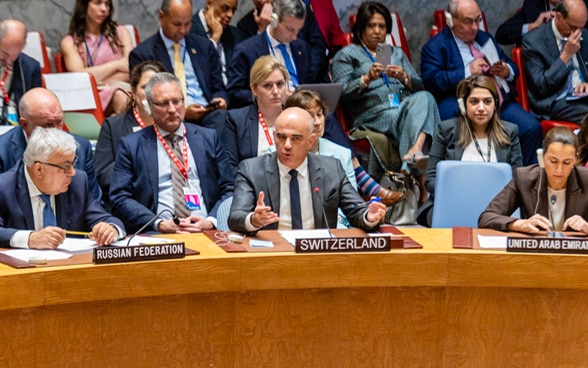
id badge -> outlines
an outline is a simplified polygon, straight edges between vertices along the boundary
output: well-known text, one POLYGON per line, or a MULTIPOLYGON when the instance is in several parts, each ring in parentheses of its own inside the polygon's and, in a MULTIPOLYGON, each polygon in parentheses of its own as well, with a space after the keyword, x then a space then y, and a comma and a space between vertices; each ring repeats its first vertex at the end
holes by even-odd
POLYGON ((8 105, 7 112, 7 116, 9 123, 10 124, 15 126, 18 125, 18 117, 15 103, 11 100, 9 104, 8 105))
POLYGON ((186 208, 191 211, 198 210, 202 209, 201 208, 201 204, 199 195, 190 191, 190 188, 184 187, 183 189, 184 193, 184 197, 186 205, 186 208))
POLYGON ((391 108, 397 108, 400 106, 400 102, 399 95, 396 93, 389 93, 388 95, 389 103, 391 108))

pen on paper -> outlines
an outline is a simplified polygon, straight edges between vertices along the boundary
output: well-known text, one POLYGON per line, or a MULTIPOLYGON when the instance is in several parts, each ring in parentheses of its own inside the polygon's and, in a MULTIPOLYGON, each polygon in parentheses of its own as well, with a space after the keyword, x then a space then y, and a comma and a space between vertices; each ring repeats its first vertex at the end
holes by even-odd
POLYGON ((85 238, 90 238, 88 237, 92 234, 88 232, 74 231, 67 230, 66 232, 66 236, 76 237, 85 238))

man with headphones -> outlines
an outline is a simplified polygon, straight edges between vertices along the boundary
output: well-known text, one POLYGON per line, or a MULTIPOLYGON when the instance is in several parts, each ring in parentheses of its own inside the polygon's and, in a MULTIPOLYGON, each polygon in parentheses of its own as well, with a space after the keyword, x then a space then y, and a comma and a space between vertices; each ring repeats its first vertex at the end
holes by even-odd
POLYGON ((302 0, 276 0, 273 5, 273 11, 270 25, 265 31, 238 44, 234 51, 233 57, 227 72, 229 94, 232 108, 245 106, 252 104, 252 94, 249 86, 250 82, 249 75, 251 67, 259 57, 270 54, 276 56, 286 67, 290 75, 291 87, 295 87, 300 84, 329 82, 327 73, 321 73, 324 69, 325 51, 327 47, 323 48, 322 59, 318 60, 312 58, 312 50, 308 43, 297 37, 304 26, 307 13, 306 6, 302 0))
POLYGON ((449 3, 447 15, 447 26, 436 36, 430 39, 422 49, 421 62, 421 72, 426 89, 434 95, 437 101, 441 120, 453 118, 460 114, 456 96, 456 86, 463 79, 471 75, 486 75, 492 77, 500 91, 501 119, 515 123, 519 129, 519 136, 524 165, 536 163, 536 149, 540 147, 542 142, 542 129, 537 119, 524 110, 516 100, 516 89, 514 84, 519 72, 518 68, 497 44, 492 35, 479 29, 481 14, 480 8, 474 0, 454 0, 449 3))
POLYGON ((562 0, 555 7, 555 17, 551 22, 528 34, 523 37, 523 54, 527 75, 529 94, 529 101, 533 112, 547 119, 570 121, 579 124, 588 111, 588 31, 582 28, 588 18, 588 12, 586 6, 582 0, 562 0))
POLYGON ((18 125, 18 105, 20 100, 24 93, 30 89, 42 86, 41 72, 39 62, 26 54, 21 53, 26 43, 27 30, 25 24, 16 20, 9 19, 4 21, 0 25, 0 94, 2 98, 2 103, 0 106, 0 125, 18 125))

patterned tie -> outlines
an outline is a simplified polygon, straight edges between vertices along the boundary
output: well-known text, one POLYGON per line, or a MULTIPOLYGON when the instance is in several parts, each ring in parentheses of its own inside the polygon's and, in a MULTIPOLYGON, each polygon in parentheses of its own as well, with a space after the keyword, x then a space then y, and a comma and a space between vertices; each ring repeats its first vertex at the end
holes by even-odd
POLYGON ((51 206, 50 199, 50 195, 46 194, 44 194, 39 195, 39 196, 44 203, 45 205, 43 211, 43 228, 47 227, 48 226, 57 226, 56 221, 55 215, 51 206))
MULTIPOLYGON (((186 203, 184 197, 184 188, 186 184, 186 180, 175 163, 170 159, 171 170, 174 204, 174 212, 177 217, 181 218, 185 218, 189 216, 190 212, 186 207, 186 203)), ((180 147, 180 142, 184 137, 173 134, 169 134, 166 138, 170 143, 170 146, 178 159, 182 163, 182 155, 180 147)))
POLYGON ((183 61, 180 55, 180 43, 174 43, 174 74, 179 80, 181 84, 184 100, 186 101, 187 88, 185 70, 183 61))
POLYGON ((276 47, 281 51, 283 58, 285 62, 286 69, 287 69, 291 79, 294 86, 295 87, 299 85, 296 72, 292 60, 288 52, 285 44, 280 44, 276 47))
POLYGON ((298 174, 297 170, 291 169, 289 173, 291 177, 290 184, 290 199, 292 222, 292 229, 302 229, 302 221, 301 208, 299 188, 298 177, 297 179, 298 174))
MULTIPOLYGON (((475 60, 478 59, 484 59, 485 57, 483 53, 477 48, 475 46, 473 43, 467 43, 472 54, 475 60)), ((501 89, 500 85, 494 76, 488 76, 493 80, 498 92, 499 102, 502 107, 503 98, 501 89)), ((485 68, 487 69, 483 69, 485 74, 489 68, 485 68)))

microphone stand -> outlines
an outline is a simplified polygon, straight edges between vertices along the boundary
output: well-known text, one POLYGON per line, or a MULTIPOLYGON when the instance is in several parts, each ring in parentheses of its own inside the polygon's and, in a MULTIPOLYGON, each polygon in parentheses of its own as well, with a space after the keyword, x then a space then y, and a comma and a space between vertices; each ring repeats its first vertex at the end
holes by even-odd
POLYGON ((167 212, 171 214, 173 222, 177 225, 179 225, 180 221, 170 209, 164 209, 151 218, 151 219, 136 232, 130 237, 126 245, 127 247, 129 246, 132 239, 137 235, 142 232, 149 226, 157 219, 162 215, 167 212))

